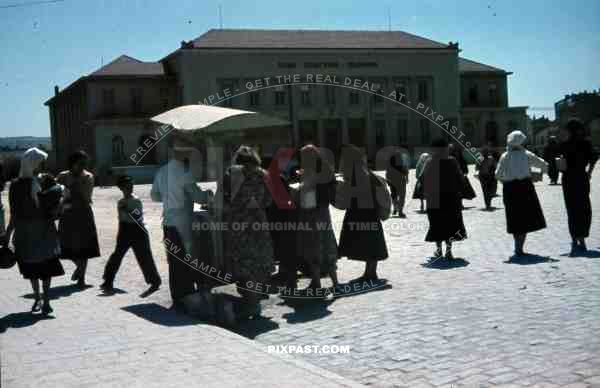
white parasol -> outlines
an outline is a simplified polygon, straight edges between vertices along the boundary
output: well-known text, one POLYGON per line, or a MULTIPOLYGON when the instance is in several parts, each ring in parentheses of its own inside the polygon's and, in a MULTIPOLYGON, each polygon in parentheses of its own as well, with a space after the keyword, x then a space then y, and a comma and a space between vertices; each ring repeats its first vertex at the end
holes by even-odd
POLYGON ((290 124, 288 120, 255 112, 215 106, 196 104, 198 105, 187 105, 178 107, 165 112, 151 118, 151 120, 158 123, 172 126, 174 129, 182 131, 200 131, 208 133, 217 133, 222 132, 257 128, 276 127, 284 127, 290 124))

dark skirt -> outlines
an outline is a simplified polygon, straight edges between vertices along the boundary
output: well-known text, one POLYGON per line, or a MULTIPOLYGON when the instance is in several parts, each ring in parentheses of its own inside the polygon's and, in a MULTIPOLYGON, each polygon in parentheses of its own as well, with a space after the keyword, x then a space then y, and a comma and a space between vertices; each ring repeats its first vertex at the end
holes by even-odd
POLYGON ((507 223, 507 232, 511 234, 523 234, 543 229, 546 225, 545 219, 533 184, 530 178, 521 180, 515 180, 503 183, 503 199, 507 223))
POLYGON ((65 259, 79 260, 100 257, 100 252, 94 216, 91 206, 77 207, 69 209, 65 209, 60 219, 59 226, 59 230, 61 246, 61 257, 65 259))
POLYGON ((15 255, 18 261, 30 263, 38 263, 49 259, 58 258, 60 255, 60 247, 57 230, 54 222, 42 219, 36 219, 22 220, 15 220, 15 228, 13 236, 13 244, 15 248, 15 255))
POLYGON ((589 236, 592 218, 592 211, 590 197, 590 182, 586 172, 584 171, 580 173, 574 173, 568 172, 563 174, 562 179, 562 186, 566 208, 567 210, 569 231, 572 238, 585 238, 589 236))
POLYGON ((415 185, 412 197, 413 199, 417 199, 424 200, 424 191, 423 186, 422 179, 417 179, 417 181, 415 185))
POLYGON ((471 200, 475 198, 476 194, 467 176, 464 176, 464 178, 462 196, 463 199, 471 200))
POLYGON ((343 223, 338 251, 338 257, 344 256, 352 260, 368 261, 377 260, 385 260, 388 256, 388 252, 381 222, 377 217, 375 209, 361 209, 351 208, 346 211, 343 223))
POLYGON ((428 208, 427 213, 429 224, 429 229, 424 240, 430 242, 453 241, 461 241, 467 237, 462 215, 462 208, 460 198, 442 198, 439 208, 428 208))
POLYGON ((20 260, 17 261, 18 266, 20 272, 25 279, 47 279, 53 277, 61 276, 65 273, 63 268, 58 258, 54 258, 39 262, 35 262, 31 263, 20 260))

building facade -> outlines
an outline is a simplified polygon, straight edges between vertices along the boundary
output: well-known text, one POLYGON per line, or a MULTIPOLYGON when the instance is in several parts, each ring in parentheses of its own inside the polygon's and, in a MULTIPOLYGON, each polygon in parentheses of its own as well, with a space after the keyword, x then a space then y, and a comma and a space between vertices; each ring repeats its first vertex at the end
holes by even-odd
MULTIPOLYGON (((345 142, 364 147, 372 159, 380 148, 390 145, 402 145, 410 148, 427 147, 434 137, 444 135, 475 147, 487 144, 503 144, 506 133, 513 129, 526 127, 526 107, 509 107, 507 79, 510 72, 459 57, 458 43, 441 43, 403 32, 287 30, 211 30, 194 40, 181 43, 180 48, 156 63, 141 62, 128 57, 123 57, 75 83, 49 101, 54 146, 64 163, 66 151, 81 148, 93 149, 97 165, 109 170, 125 160, 119 156, 122 149, 125 156, 153 126, 147 121, 153 114, 177 105, 207 103, 261 112, 281 117, 290 121, 290 144, 315 143, 336 151, 345 142), (83 102, 72 121, 61 119, 65 107, 83 102), (443 121, 459 130, 451 134, 444 132, 443 121), (336 82, 316 82, 317 75, 336 82), (137 100, 142 100, 143 108, 135 110, 137 100), (302 82, 293 82, 295 75, 302 82)), ((159 151, 153 160, 162 163, 164 154, 159 151)))
POLYGON ((156 133, 156 126, 150 122, 148 118, 178 105, 178 97, 175 80, 165 74, 160 63, 142 61, 123 55, 89 75, 80 78, 62 91, 55 87, 55 95, 45 103, 49 108, 53 151, 55 151, 55 170, 67 168, 68 155, 79 149, 85 150, 90 156, 93 162, 92 169, 101 177, 109 177, 113 169, 136 164, 139 168, 134 173, 151 175, 157 165, 167 158, 167 144, 158 144, 142 158, 132 159, 139 147, 144 147, 144 143, 156 133))

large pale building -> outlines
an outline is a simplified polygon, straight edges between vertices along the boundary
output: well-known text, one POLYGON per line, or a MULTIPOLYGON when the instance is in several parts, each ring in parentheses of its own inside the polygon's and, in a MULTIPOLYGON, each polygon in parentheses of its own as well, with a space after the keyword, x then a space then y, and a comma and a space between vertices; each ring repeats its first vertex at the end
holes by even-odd
MULTIPOLYGON (((427 146, 433 138, 446 133, 442 128, 459 128, 450 136, 475 148, 487 143, 503 143, 505 134, 513 129, 526 127, 526 107, 508 107, 507 78, 510 72, 459 57, 458 43, 441 43, 400 31, 233 30, 211 30, 194 40, 182 43, 179 49, 157 62, 143 62, 124 56, 72 84, 49 100, 53 145, 57 151, 59 166, 63 167, 66 154, 77 148, 85 148, 94 156, 97 172, 103 172, 129 161, 121 156, 133 152, 154 129, 147 118, 173 106, 203 102, 262 112, 283 117, 291 121, 290 142, 297 144, 313 142, 334 150, 344 143, 352 143, 366 148, 372 158, 379 148, 394 144, 416 147, 427 146)), ((164 146, 145 162, 153 165, 163 162, 167 151, 164 146)))

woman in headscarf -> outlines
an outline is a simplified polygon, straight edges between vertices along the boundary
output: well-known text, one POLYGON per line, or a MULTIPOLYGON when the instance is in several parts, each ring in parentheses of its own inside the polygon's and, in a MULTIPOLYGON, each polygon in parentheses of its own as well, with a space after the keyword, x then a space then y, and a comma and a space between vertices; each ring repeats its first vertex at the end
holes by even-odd
POLYGON ((262 226, 269 224, 266 212, 272 200, 267 189, 268 174, 261 167, 261 159, 253 148, 249 146, 243 145, 234 154, 232 164, 226 171, 223 178, 219 183, 217 193, 223 196, 223 221, 227 227, 223 241, 224 253, 227 265, 238 285, 238 291, 245 301, 244 311, 239 312, 241 317, 260 316, 259 293, 263 288, 273 270, 273 247, 269 229, 262 226))
POLYGON ((331 278, 334 287, 338 287, 337 270, 337 246, 332 226, 329 207, 334 198, 335 192, 335 176, 333 167, 323 157, 318 148, 313 145, 305 145, 300 152, 300 158, 302 170, 299 187, 295 191, 295 196, 299 199, 295 202, 299 204, 298 219, 305 227, 297 232, 298 240, 297 246, 299 251, 298 255, 309 270, 311 282, 308 288, 313 289, 321 288, 320 276, 323 272, 331 278))
POLYGON ((569 136, 568 140, 561 145, 560 152, 566 161, 566 169, 562 175, 562 187, 568 218, 569 231, 572 239, 571 256, 587 250, 585 240, 589 235, 592 217, 592 212, 590 198, 590 181, 594 167, 598 157, 594 152, 590 141, 585 138, 585 127, 579 119, 570 119, 566 126, 569 136))
MULTIPOLYGON (((30 280, 34 294, 34 303, 31 312, 40 312, 46 315, 52 312, 48 296, 52 277, 64 275, 64 270, 59 260, 60 248, 54 217, 49 216, 40 200, 42 189, 39 182, 38 175, 48 154, 36 148, 30 148, 24 154, 21 160, 19 177, 11 183, 9 191, 10 219, 6 235, 7 242, 12 236, 20 272, 24 278, 30 280), (40 293, 40 279, 42 283, 43 297, 40 293)), ((57 214, 53 208, 51 214, 57 214)))
POLYGON ((523 132, 516 130, 507 135, 507 149, 500 158, 495 172, 496 178, 503 183, 503 195, 508 233, 513 234, 515 246, 515 256, 525 255, 523 248, 527 233, 540 230, 546 227, 546 223, 531 177, 531 167, 542 169, 542 173, 547 171, 548 165, 544 160, 524 148, 524 144, 527 138, 523 132))
POLYGON ((70 280, 77 281, 78 287, 85 288, 85 277, 88 259, 100 256, 100 252, 94 216, 91 205, 94 185, 94 175, 85 169, 88 161, 88 155, 83 151, 77 151, 68 158, 69 169, 60 173, 57 177, 57 181, 65 187, 64 209, 59 224, 62 258, 73 260, 76 264, 76 268, 70 280))
POLYGON ((453 241, 461 241, 467 237, 462 215, 461 195, 465 178, 456 159, 449 155, 449 146, 446 139, 441 138, 432 142, 433 153, 423 172, 423 186, 427 207, 427 214, 429 221, 429 229, 424 241, 435 242, 436 246, 434 257, 439 258, 443 256, 442 243, 446 242, 446 259, 453 259, 452 246, 453 241))
POLYGON ((365 261, 364 275, 353 281, 360 282, 379 281, 377 270, 378 261, 386 260, 388 253, 383 229, 378 212, 378 190, 384 190, 385 183, 368 168, 365 153, 354 145, 344 146, 340 164, 343 177, 343 181, 337 185, 335 203, 336 208, 346 209, 337 253, 341 257, 346 256, 349 260, 365 261))

